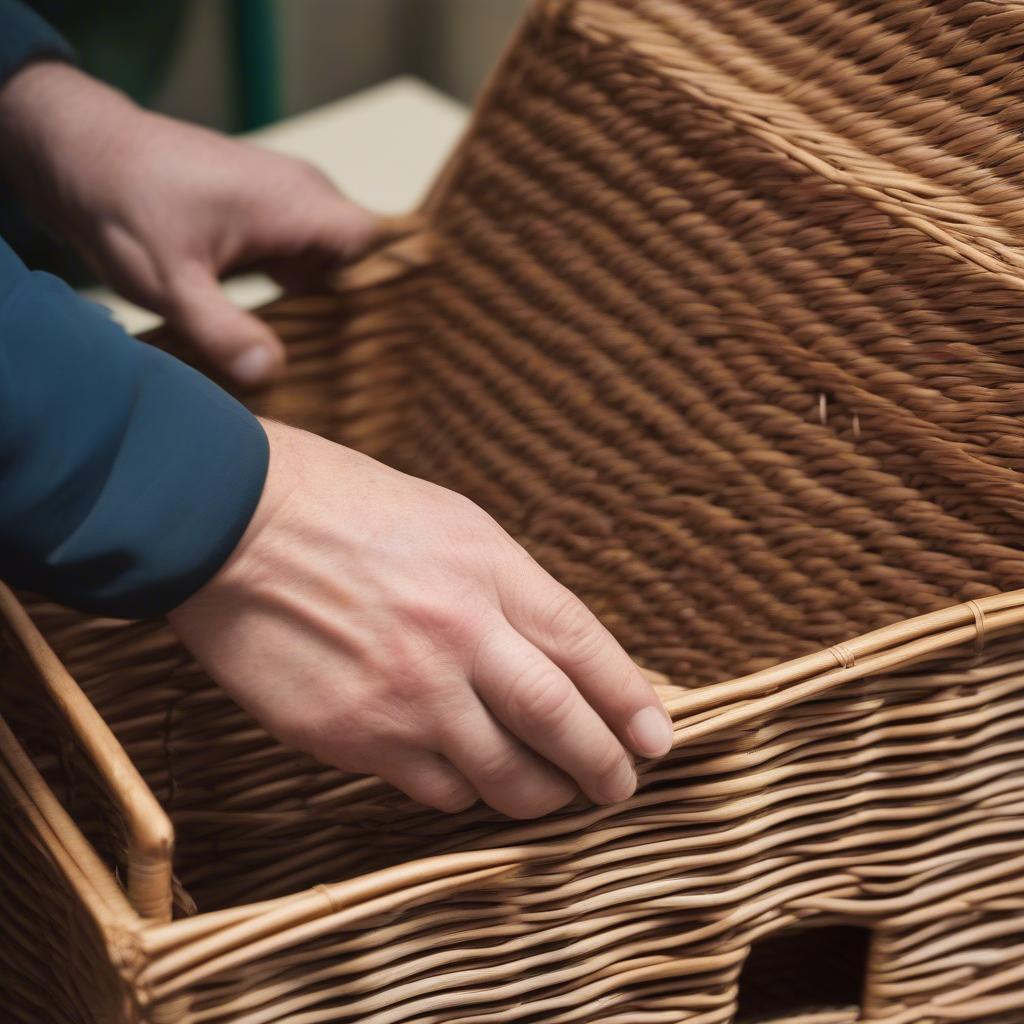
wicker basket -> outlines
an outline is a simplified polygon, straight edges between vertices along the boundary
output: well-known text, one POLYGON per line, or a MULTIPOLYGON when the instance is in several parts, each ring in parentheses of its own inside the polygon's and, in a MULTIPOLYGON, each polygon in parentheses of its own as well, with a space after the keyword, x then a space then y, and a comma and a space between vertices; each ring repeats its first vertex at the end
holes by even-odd
POLYGON ((536 823, 511 823, 480 807, 451 818, 419 808, 374 779, 346 777, 279 746, 208 682, 160 622, 113 623, 0 592, 8 639, 0 669, 0 907, 0 967, 8 1020, 23 1022, 474 1024, 507 1022, 1016 1024, 1024 1017, 1024 590, 1024 429, 1024 4, 957 0, 547 0, 535 4, 479 107, 472 130, 422 210, 325 294, 279 301, 265 313, 292 349, 287 380, 253 405, 470 494, 595 608, 643 665, 666 676, 663 692, 677 727, 673 754, 642 769, 639 793, 624 806, 571 808, 536 823))

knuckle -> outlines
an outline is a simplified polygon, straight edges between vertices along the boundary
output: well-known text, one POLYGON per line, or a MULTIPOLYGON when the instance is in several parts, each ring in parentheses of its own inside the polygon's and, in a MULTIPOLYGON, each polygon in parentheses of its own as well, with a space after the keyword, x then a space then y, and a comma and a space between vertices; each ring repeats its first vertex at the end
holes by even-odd
POLYGON ((556 727, 568 717, 572 708, 574 692, 570 683, 553 670, 533 669, 521 676, 511 688, 508 698, 508 712, 511 719, 518 722, 541 722, 550 727, 556 727))
POLYGON ((595 618, 582 602, 569 591, 562 589, 551 599, 545 616, 547 628, 560 645, 576 656, 583 656, 595 649, 602 639, 602 634, 595 618))
POLYGON ((478 609, 469 602, 438 601, 435 595, 433 600, 427 598, 414 600, 406 604, 403 616, 417 635, 425 638, 432 647, 461 648, 479 629, 478 609))
POLYGON ((411 704, 422 704, 442 696, 450 681, 449 661, 444 648, 429 637, 399 629, 389 641, 363 660, 369 665, 369 674, 373 681, 375 698, 392 709, 405 707, 411 704))
POLYGON ((447 686, 447 674, 441 670, 440 659, 431 652, 407 652, 395 657, 389 665, 381 674, 381 692, 393 708, 403 708, 413 705, 423 706, 441 699, 447 686))

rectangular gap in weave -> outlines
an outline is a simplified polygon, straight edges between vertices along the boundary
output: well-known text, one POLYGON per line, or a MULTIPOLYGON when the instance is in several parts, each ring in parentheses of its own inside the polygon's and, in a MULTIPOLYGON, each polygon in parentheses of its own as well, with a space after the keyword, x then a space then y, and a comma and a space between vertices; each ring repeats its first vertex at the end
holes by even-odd
POLYGON ((866 928, 854 926, 802 926, 772 933, 753 944, 740 973, 735 1024, 765 1024, 832 1010, 859 1010, 865 985, 865 976, 871 932, 866 928))

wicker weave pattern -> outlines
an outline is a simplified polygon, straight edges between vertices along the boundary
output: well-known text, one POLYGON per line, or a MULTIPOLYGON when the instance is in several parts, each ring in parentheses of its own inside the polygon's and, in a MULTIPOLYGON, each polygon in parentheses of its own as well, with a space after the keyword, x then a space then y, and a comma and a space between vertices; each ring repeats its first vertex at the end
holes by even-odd
POLYGON ((681 680, 705 681, 756 668, 921 611, 1019 585, 1024 576, 1020 420, 1024 408, 1019 229, 1024 200, 1023 10, 1015 5, 791 2, 580 2, 537 20, 477 121, 475 135, 438 206, 438 264, 422 310, 429 341, 418 348, 419 407, 403 459, 418 471, 468 492, 529 544, 539 560, 598 609, 635 654, 681 680))
MULTIPOLYGON (((670 698, 678 730, 675 754, 643 775, 640 794, 625 807, 576 808, 537 824, 510 826, 479 810, 448 819, 416 808, 373 780, 348 780, 277 749, 186 671, 166 673, 166 635, 82 633, 62 640, 92 651, 94 696, 104 699, 127 749, 158 786, 171 750, 179 787, 168 799, 184 842, 177 861, 206 914, 140 928, 129 970, 135 1007, 123 1020, 177 1021, 186 1006, 207 1021, 636 1021, 729 1022, 745 991, 741 974, 752 944, 801 926, 856 925, 872 933, 861 1006, 802 1006, 784 987, 756 993, 751 1020, 781 1019, 790 1024, 955 1020, 1012 1024, 1024 1003, 1018 978, 1024 938, 1024 819, 1019 787, 1024 754, 1018 723, 1024 706, 1024 595, 1016 593, 935 614, 761 674, 670 698), (115 695, 102 649, 142 667, 159 657, 164 684, 137 678, 158 701, 134 702, 127 687, 115 695), (159 756, 154 738, 174 691, 185 693, 159 756), (219 779, 212 772, 209 735, 216 729, 219 779), (988 647, 977 655, 979 613, 988 647)), ((123 941, 119 928, 107 931, 112 958, 123 941)))
POLYGON ((336 293, 283 300, 265 312, 292 350, 287 380, 255 403, 259 412, 291 420, 471 493, 596 608, 640 659, 672 675, 662 691, 677 725, 673 755, 642 770, 638 796, 618 808, 572 807, 541 822, 518 826, 480 808, 450 818, 416 807, 375 780, 349 778, 280 747, 211 684, 160 622, 109 623, 30 601, 33 624, 0 587, 15 655, 0 662, 0 707, 51 787, 0 723, 0 792, 10 810, 1 855, 0 974, 17 1024, 346 1024, 762 1024, 1019 1024, 1024 1014, 1024 606, 1021 544, 1024 256, 1015 240, 1024 212, 1024 8, 1014 4, 715 0, 538 0, 466 142, 420 215, 398 226, 381 250, 339 276, 336 293), (847 940, 861 933, 868 949, 861 965, 847 940), (89 719, 94 705, 117 739, 89 719))

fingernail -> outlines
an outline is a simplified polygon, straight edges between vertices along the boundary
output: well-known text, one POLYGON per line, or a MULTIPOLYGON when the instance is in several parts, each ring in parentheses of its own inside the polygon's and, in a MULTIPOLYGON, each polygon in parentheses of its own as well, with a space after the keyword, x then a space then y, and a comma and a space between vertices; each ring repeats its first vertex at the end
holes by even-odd
POLYGON ((233 377, 245 384, 257 384, 266 380, 270 375, 276 363, 276 359, 270 350, 261 346, 254 346, 245 350, 232 361, 229 368, 233 377))
POLYGON ((628 731, 634 751, 644 757, 654 758, 662 757, 671 749, 673 741, 673 729, 669 719, 663 710, 652 706, 648 706, 635 713, 628 725, 628 731))

